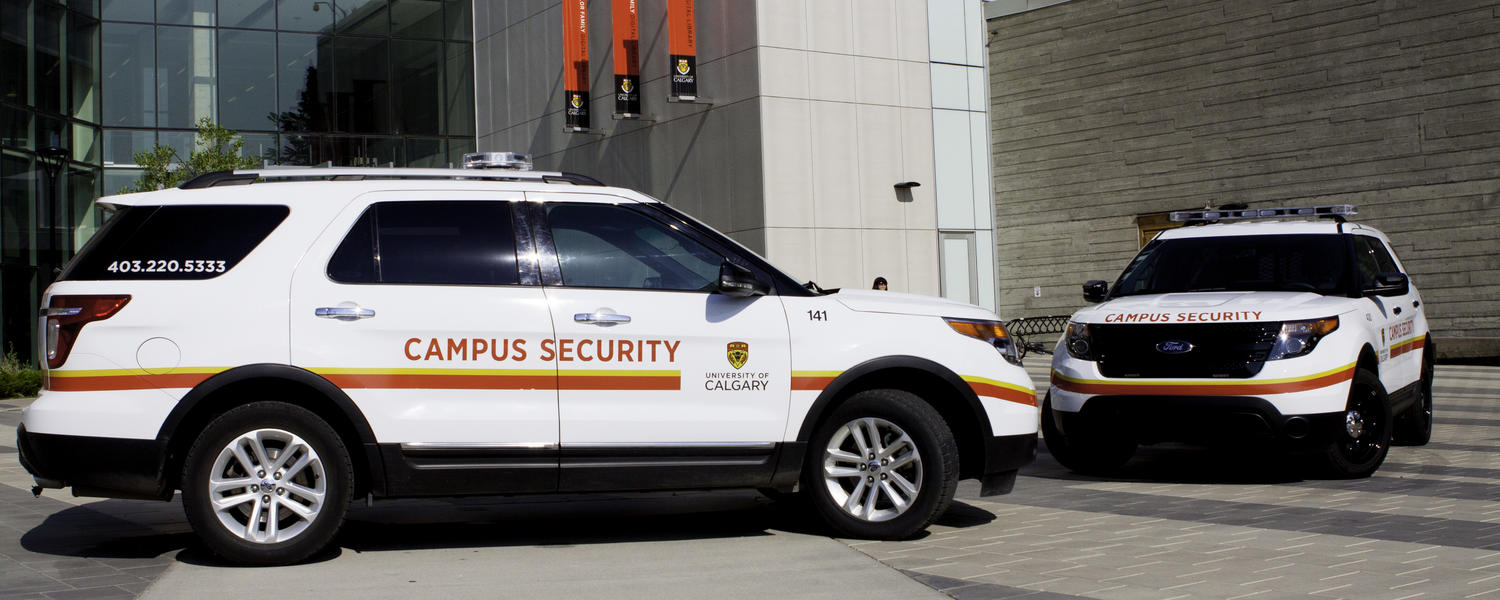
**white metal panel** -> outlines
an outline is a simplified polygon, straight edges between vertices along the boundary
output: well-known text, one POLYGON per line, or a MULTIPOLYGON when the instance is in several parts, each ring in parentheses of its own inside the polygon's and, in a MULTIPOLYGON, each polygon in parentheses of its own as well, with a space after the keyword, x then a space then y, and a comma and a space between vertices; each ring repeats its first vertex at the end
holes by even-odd
POLYGON ((927 0, 928 16, 928 32, 931 61, 964 64, 968 57, 965 23, 966 17, 964 4, 965 0, 927 0))
POLYGON ((934 109, 932 113, 937 207, 937 225, 939 229, 971 230, 976 228, 973 200, 973 162, 969 113, 965 111, 940 110, 934 109))
POLYGON ((961 66, 937 63, 931 63, 931 72, 932 107, 937 108, 959 110, 970 110, 970 98, 968 74, 968 68, 961 66))

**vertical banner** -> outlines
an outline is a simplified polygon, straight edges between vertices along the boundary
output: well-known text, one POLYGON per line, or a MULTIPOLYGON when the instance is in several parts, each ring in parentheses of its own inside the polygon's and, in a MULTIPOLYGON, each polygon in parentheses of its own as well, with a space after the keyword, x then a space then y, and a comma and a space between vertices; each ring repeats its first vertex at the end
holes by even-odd
POLYGON ((587 0, 562 0, 564 57, 565 131, 587 131, 590 125, 589 112, 588 19, 587 14, 587 0))
POLYGON ((615 115, 624 118, 638 118, 641 112, 639 88, 639 36, 637 6, 637 0, 612 0, 613 9, 612 16, 614 42, 613 46, 615 115))
POLYGON ((696 65, 696 45, 693 0, 669 0, 668 12, 669 32, 669 49, 671 84, 671 99, 678 101, 694 101, 697 96, 696 65))

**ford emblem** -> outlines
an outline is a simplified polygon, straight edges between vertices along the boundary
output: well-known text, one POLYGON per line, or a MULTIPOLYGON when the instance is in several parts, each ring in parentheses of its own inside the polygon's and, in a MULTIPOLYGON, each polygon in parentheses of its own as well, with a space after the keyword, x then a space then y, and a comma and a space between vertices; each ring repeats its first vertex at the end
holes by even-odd
POLYGON ((1165 340, 1155 345, 1157 351, 1166 354, 1181 354, 1189 352, 1195 347, 1190 342, 1179 340, 1165 340))

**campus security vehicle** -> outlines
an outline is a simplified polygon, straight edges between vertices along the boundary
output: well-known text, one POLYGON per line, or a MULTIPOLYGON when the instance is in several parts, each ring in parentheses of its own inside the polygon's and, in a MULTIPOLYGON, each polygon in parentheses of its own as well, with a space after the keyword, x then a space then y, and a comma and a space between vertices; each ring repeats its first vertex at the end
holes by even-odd
POLYGON ((897 539, 924 529, 949 506, 958 478, 978 478, 985 494, 1008 493, 1019 468, 1034 457, 1039 409, 1033 388, 997 315, 972 305, 906 294, 824 290, 799 284, 742 246, 659 201, 572 174, 530 171, 517 156, 478 156, 474 167, 508 161, 507 168, 445 170, 301 168, 211 173, 169 190, 103 198, 98 203, 114 215, 46 292, 41 317, 47 383, 18 430, 21 460, 41 489, 69 486, 79 495, 169 500, 180 489, 187 518, 209 549, 236 563, 277 564, 302 559, 332 540, 352 500, 401 497, 749 487, 802 494, 831 527, 846 535, 897 539))
POLYGON ((1171 218, 1188 226, 1167 230, 1145 245, 1112 286, 1097 280, 1084 285, 1085 300, 1098 303, 1075 313, 1053 356, 1050 391, 1043 403, 1042 428, 1048 450, 1063 465, 1078 472, 1106 472, 1126 463, 1138 445, 1166 441, 1207 442, 1273 441, 1311 455, 1334 477, 1367 477, 1381 465, 1391 443, 1422 445, 1431 437, 1433 350, 1422 300, 1381 232, 1345 220, 1353 205, 1298 208, 1175 212, 1171 218))

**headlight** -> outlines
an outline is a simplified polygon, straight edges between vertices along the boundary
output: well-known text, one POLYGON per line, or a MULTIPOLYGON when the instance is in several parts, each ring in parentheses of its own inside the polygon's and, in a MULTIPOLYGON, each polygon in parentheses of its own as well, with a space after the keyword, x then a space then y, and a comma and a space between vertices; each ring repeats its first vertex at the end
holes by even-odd
POLYGON ((1015 341, 1000 322, 971 320, 950 318, 943 318, 952 329, 966 336, 984 341, 994 346, 1008 362, 1019 365, 1021 364, 1020 354, 1015 341))
POLYGON ((1281 330, 1271 350, 1267 360, 1276 360, 1300 356, 1310 353, 1320 339, 1336 330, 1340 324, 1337 316, 1320 319, 1282 323, 1281 330))
POLYGON ((1097 360, 1093 351, 1092 342, 1088 325, 1083 323, 1070 322, 1066 331, 1064 343, 1069 354, 1075 358, 1082 360, 1091 361, 1097 360))

